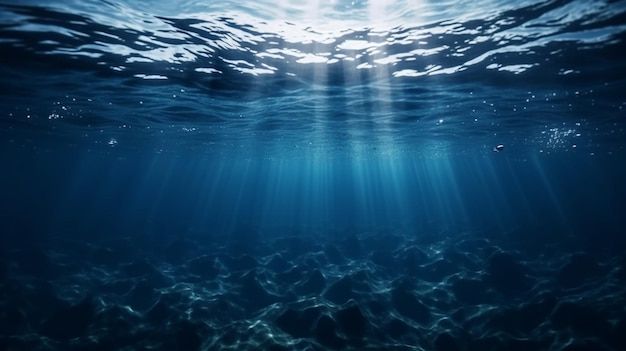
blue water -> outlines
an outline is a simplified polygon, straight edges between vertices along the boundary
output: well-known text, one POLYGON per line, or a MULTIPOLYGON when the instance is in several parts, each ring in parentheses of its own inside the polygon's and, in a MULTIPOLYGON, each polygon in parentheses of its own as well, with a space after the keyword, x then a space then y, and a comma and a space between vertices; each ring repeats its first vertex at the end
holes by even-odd
POLYGON ((10 309, 0 315, 0 349, 27 350, 399 349, 404 350, 625 350, 626 194, 626 1, 581 0, 377 1, 263 1, 0 0, 0 288, 0 305, 10 309))

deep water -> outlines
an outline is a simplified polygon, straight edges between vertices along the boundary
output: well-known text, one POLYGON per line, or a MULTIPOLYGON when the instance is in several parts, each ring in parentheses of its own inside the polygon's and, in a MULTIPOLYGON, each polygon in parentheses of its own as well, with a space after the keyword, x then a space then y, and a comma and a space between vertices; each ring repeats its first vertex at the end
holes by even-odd
POLYGON ((0 0, 0 350, 434 350, 438 351, 541 350, 626 350, 626 114, 626 2, 622 1, 321 1, 305 4, 289 1, 140 1, 0 0))

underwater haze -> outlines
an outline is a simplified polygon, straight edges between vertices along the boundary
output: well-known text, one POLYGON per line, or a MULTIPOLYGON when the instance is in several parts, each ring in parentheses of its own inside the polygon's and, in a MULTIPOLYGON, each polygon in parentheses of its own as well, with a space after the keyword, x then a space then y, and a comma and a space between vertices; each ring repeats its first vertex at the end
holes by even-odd
POLYGON ((532 350, 626 350, 626 1, 462 0, 175 1, 161 0, 0 0, 0 350, 424 350, 447 351, 532 350))

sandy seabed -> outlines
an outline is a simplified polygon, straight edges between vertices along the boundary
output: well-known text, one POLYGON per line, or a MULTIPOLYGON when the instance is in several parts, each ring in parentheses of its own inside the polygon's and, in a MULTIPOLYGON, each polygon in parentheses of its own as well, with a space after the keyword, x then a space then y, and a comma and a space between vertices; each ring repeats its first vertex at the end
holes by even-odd
POLYGON ((375 350, 477 350, 626 350, 626 259, 623 253, 606 251, 582 252, 579 246, 556 242, 540 243, 530 239, 525 243, 468 234, 412 237, 378 234, 346 234, 337 239, 294 237, 249 241, 215 241, 211 243, 187 238, 157 243, 130 237, 95 241, 51 239, 45 244, 22 244, 3 248, 0 263, 0 350, 319 350, 332 349, 375 350))

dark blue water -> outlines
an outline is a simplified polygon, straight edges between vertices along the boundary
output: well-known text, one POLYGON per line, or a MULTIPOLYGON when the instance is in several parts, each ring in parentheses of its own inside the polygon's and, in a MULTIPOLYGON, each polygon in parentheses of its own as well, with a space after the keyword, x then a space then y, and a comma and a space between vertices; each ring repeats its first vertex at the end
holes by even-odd
POLYGON ((344 1, 141 1, 1 0, 0 9, 0 350, 366 350, 626 350, 626 149, 626 1, 344 1))

